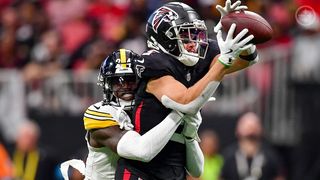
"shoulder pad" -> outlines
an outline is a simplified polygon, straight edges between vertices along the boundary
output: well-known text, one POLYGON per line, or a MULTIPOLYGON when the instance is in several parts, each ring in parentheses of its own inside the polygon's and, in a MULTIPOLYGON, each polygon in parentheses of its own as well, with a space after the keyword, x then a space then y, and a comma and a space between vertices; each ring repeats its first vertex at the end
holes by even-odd
POLYGON ((111 126, 118 125, 118 123, 116 119, 116 115, 117 109, 111 106, 107 105, 102 105, 102 102, 98 102, 98 103, 92 105, 85 111, 83 119, 84 123, 84 126, 86 130, 94 129, 103 128, 111 126))
POLYGON ((146 79, 160 77, 162 76, 171 74, 171 67, 173 66, 172 62, 173 58, 167 54, 161 53, 155 50, 152 50, 142 54, 143 60, 139 61, 136 62, 135 66, 137 74, 139 78, 148 78, 146 79))

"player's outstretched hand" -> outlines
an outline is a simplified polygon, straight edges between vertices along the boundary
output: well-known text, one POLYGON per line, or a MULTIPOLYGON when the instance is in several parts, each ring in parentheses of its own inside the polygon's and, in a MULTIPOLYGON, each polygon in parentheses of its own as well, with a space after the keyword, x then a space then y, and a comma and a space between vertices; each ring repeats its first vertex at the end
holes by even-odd
POLYGON ((221 14, 220 20, 214 28, 214 32, 216 32, 217 33, 222 27, 221 21, 222 17, 232 12, 237 11, 244 10, 248 9, 248 7, 244 5, 240 5, 241 3, 241 1, 239 0, 232 4, 231 5, 231 0, 227 0, 224 7, 223 7, 219 5, 216 6, 216 9, 220 12, 220 16, 221 14))
POLYGON ((220 49, 220 55, 218 59, 219 61, 227 67, 231 66, 232 63, 242 50, 243 51, 248 49, 253 45, 251 44, 247 44, 248 42, 254 38, 254 36, 250 35, 245 38, 244 38, 247 33, 248 33, 248 29, 244 29, 238 34, 233 39, 233 35, 236 27, 236 24, 232 24, 228 32, 225 40, 223 40, 222 33, 221 29, 218 31, 217 36, 218 45, 220 49))

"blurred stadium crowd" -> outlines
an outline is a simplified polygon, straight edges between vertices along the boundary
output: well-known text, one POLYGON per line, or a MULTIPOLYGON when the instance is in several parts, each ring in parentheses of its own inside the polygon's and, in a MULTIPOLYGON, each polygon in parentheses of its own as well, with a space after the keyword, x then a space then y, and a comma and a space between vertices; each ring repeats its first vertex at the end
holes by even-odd
MULTIPOLYGON (((9 159, 15 166, 16 179, 50 179, 60 179, 56 169, 61 162, 73 156, 82 157, 81 148, 85 148, 84 133, 82 125, 82 111, 90 104, 102 98, 101 93, 96 87, 96 72, 104 58, 111 52, 119 48, 127 48, 141 54, 146 48, 144 33, 146 19, 152 11, 167 1, 163 0, 0 0, 0 117, 1 141, 0 153, 7 151, 9 159), (42 150, 36 151, 41 159, 37 161, 37 155, 30 155, 29 161, 40 162, 36 165, 29 168, 43 171, 43 176, 29 174, 21 177, 21 158, 18 151, 30 146, 41 146, 42 150), (33 125, 26 119, 33 119, 33 125), (19 142, 25 139, 30 142, 19 142), (44 169, 51 169, 50 173, 44 169)), ((320 5, 316 0, 241 0, 250 10, 256 12, 266 18, 273 28, 274 35, 272 40, 258 46, 261 57, 259 63, 248 70, 230 77, 224 82, 216 95, 217 101, 208 103, 203 109, 204 122, 200 130, 212 129, 219 135, 221 150, 235 140, 234 131, 237 119, 246 112, 253 111, 261 117, 266 139, 276 150, 283 164, 283 174, 285 179, 320 179, 320 125, 317 113, 320 108, 320 25, 319 17, 320 5)), ((184 2, 196 9, 206 22, 209 32, 209 37, 214 38, 213 28, 220 16, 215 8, 216 4, 224 4, 224 0, 185 0, 184 2)), ((0 161, 0 179, 5 179, 5 166, 0 161)))

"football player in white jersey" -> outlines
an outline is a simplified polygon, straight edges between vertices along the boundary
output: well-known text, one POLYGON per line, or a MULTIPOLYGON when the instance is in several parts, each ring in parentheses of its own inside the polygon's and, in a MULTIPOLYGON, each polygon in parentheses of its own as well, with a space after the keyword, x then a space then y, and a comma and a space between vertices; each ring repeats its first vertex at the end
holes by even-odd
MULTIPOLYGON (((85 164, 79 160, 70 160, 61 164, 61 171, 64 178, 68 179, 67 171, 69 166, 72 166, 80 171, 84 175, 86 180, 114 179, 116 166, 119 156, 129 159, 145 162, 149 162, 159 153, 169 140, 178 141, 186 144, 187 155, 186 159, 187 163, 186 168, 191 175, 196 177, 200 176, 203 170, 203 155, 197 141, 186 141, 183 133, 189 133, 185 131, 181 134, 174 133, 182 122, 186 124, 191 123, 200 125, 201 121, 201 117, 193 117, 185 116, 177 111, 173 111, 159 124, 142 135, 136 132, 133 128, 130 118, 134 102, 134 95, 137 84, 135 74, 133 68, 133 62, 142 60, 140 56, 129 50, 121 49, 114 52, 105 59, 102 63, 98 77, 98 85, 103 86, 104 96, 103 101, 93 104, 85 111, 83 119, 84 121, 84 126, 87 131, 86 137, 89 153, 85 164)), ((191 129, 191 133, 197 131, 191 129)))

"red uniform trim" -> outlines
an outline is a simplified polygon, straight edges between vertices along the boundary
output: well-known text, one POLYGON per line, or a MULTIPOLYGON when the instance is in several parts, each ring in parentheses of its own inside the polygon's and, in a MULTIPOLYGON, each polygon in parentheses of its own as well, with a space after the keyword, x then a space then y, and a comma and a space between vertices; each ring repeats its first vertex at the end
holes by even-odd
POLYGON ((140 133, 141 129, 141 112, 143 104, 143 102, 142 100, 136 111, 135 116, 135 131, 139 133, 140 133))
POLYGON ((124 169, 123 180, 130 180, 131 174, 131 172, 126 169, 124 169))

